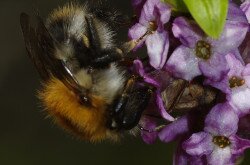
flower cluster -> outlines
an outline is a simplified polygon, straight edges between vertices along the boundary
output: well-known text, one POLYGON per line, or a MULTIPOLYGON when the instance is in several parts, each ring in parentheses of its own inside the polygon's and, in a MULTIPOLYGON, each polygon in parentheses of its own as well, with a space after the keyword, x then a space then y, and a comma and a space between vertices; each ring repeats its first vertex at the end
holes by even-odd
POLYGON ((240 4, 236 4, 229 0, 228 9, 225 26, 219 38, 215 39, 208 36, 190 16, 179 15, 177 16, 172 14, 172 6, 159 0, 133 0, 133 6, 138 18, 136 23, 129 30, 129 35, 130 39, 135 41, 136 45, 134 51, 145 45, 147 49, 148 61, 143 60, 139 57, 134 62, 134 72, 142 77, 146 83, 154 87, 154 96, 149 106, 140 122, 142 139, 147 143, 152 143, 157 139, 167 143, 173 141, 178 141, 178 146, 174 155, 174 164, 233 164, 243 156, 244 150, 250 147, 250 105, 250 60, 250 40, 248 40, 250 35, 249 29, 250 15, 250 1, 246 0, 240 4))

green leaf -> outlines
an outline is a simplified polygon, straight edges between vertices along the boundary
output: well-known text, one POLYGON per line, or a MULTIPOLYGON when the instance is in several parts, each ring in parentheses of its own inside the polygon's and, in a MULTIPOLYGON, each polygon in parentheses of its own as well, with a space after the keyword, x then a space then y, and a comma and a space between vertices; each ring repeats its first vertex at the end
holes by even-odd
POLYGON ((180 12, 188 12, 188 10, 183 0, 161 0, 161 1, 170 5, 171 7, 172 5, 173 10, 180 12))
MULTIPOLYGON (((183 0, 184 1, 191 14, 196 21, 203 30, 210 36, 214 38, 218 38, 223 30, 226 19, 228 6, 228 0, 183 0)), ((181 0, 179 0, 179 1, 183 1, 181 0)))

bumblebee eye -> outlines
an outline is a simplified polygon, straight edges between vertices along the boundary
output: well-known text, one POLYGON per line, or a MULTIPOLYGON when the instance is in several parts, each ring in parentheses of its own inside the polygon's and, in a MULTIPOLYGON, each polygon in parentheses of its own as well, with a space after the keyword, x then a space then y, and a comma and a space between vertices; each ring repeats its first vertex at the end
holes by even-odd
POLYGON ((88 48, 90 47, 90 42, 87 36, 85 35, 83 35, 82 40, 83 44, 88 48))
POLYGON ((87 96, 83 94, 80 94, 78 95, 80 104, 87 106, 91 106, 91 99, 87 96))

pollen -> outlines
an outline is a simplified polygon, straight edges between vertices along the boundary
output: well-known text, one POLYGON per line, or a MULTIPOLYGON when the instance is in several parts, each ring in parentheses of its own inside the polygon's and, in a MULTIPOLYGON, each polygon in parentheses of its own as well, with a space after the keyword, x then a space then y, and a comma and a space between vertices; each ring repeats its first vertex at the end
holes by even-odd
POLYGON ((205 60, 206 60, 210 59, 211 55, 211 45, 205 41, 201 40, 199 40, 196 44, 195 52, 196 56, 205 60))
POLYGON ((156 22, 155 21, 151 21, 150 23, 149 21, 149 31, 153 32, 152 33, 157 30, 158 27, 156 22))
POLYGON ((239 77, 234 76, 229 79, 229 84, 230 88, 231 88, 239 87, 245 84, 245 80, 239 77))
POLYGON ((228 138, 224 136, 214 136, 213 139, 213 143, 220 147, 220 148, 224 148, 230 145, 231 143, 229 139, 230 138, 228 138))

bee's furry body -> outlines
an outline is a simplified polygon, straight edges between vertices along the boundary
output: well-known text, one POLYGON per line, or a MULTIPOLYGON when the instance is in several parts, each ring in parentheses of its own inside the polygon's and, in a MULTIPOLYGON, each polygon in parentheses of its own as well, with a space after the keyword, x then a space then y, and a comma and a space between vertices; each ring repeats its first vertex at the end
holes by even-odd
POLYGON ((130 130, 136 126, 140 119, 142 113, 150 99, 151 93, 150 87, 134 85, 136 80, 124 67, 119 64, 124 55, 118 45, 116 39, 116 23, 120 15, 116 12, 106 11, 101 8, 91 7, 87 2, 84 6, 72 3, 53 11, 48 18, 45 25, 38 15, 38 26, 33 28, 31 25, 29 17, 26 13, 21 14, 21 24, 28 53, 43 80, 43 88, 38 95, 50 116, 54 118, 55 122, 67 130, 85 139, 92 141, 99 141, 107 138, 112 139, 117 139, 122 131, 126 130, 130 130))

